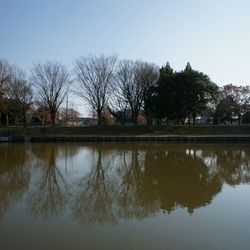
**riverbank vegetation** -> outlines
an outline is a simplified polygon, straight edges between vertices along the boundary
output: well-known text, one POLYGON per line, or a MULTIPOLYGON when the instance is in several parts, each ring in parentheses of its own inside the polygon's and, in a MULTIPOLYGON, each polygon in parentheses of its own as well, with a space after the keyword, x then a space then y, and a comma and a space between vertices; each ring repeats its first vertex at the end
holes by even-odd
POLYGON ((5 127, 0 128, 0 135, 24 135, 37 136, 35 135, 44 136, 73 136, 77 135, 88 136, 94 135, 95 136, 101 135, 108 136, 121 136, 150 135, 154 136, 161 135, 243 135, 250 134, 250 126, 246 125, 239 126, 205 125, 192 125, 188 126, 182 125, 171 125, 167 126, 163 125, 136 125, 138 126, 130 125, 126 125, 122 126, 118 125, 111 125, 107 126, 103 126, 92 126, 70 127, 53 127, 49 126, 31 127, 26 128, 20 127, 5 127))
MULTIPOLYGON (((160 68, 155 64, 141 61, 123 60, 118 60, 116 56, 96 56, 90 55, 78 58, 73 65, 73 71, 60 63, 55 62, 35 63, 29 75, 19 68, 10 64, 5 60, 0 60, 0 126, 7 126, 48 125, 49 122, 54 128, 60 121, 65 125, 69 124, 78 125, 79 113, 72 108, 68 107, 68 95, 73 99, 77 95, 93 112, 93 117, 98 125, 104 125, 109 123, 108 117, 112 117, 113 124, 134 124, 143 123, 149 125, 172 125, 194 124, 199 123, 233 125, 250 124, 250 89, 249 85, 239 86, 230 84, 220 87, 210 79, 208 75, 193 69, 188 62, 184 70, 176 71, 168 63, 160 68)), ((139 127, 138 130, 151 128, 151 126, 139 127)), ((129 129, 125 126, 124 130, 129 129)))

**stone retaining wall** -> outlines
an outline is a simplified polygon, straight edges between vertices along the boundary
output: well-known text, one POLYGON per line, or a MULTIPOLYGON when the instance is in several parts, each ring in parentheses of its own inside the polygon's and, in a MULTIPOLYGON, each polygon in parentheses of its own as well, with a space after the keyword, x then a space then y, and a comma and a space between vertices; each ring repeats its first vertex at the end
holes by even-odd
POLYGON ((16 135, 11 136, 0 136, 0 142, 59 142, 87 142, 110 141, 115 141, 119 142, 126 141, 156 141, 177 142, 250 142, 250 135, 221 135, 217 136, 211 135, 182 135, 150 136, 79 136, 32 136, 16 135))
POLYGON ((250 137, 249 135, 243 136, 245 135, 237 136, 192 136, 188 135, 190 136, 36 136, 31 137, 30 140, 32 142, 61 142, 59 141, 66 142, 72 142, 81 141, 85 142, 96 141, 120 141, 118 142, 127 141, 155 141, 178 142, 250 142, 250 137))

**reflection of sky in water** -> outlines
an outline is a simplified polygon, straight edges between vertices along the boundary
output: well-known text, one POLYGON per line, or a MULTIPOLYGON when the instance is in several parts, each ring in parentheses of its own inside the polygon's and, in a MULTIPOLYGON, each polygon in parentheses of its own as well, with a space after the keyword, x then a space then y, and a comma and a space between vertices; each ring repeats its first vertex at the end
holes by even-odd
POLYGON ((85 148, 80 148, 78 152, 74 156, 73 158, 68 157, 68 158, 62 155, 61 156, 57 161, 57 165, 59 166, 62 171, 64 171, 67 176, 71 180, 75 180, 79 178, 79 176, 84 176, 88 175, 91 170, 92 164, 91 166, 91 162, 93 162, 93 156, 91 153, 91 149, 85 148))

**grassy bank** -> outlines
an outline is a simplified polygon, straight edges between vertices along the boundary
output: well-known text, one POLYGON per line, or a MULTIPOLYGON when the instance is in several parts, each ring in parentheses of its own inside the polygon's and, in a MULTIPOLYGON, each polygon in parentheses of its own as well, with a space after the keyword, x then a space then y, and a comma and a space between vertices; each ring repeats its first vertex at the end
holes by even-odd
POLYGON ((48 136, 53 135, 92 135, 131 135, 244 135, 242 134, 250 135, 250 126, 186 126, 147 126, 143 125, 133 126, 116 126, 104 126, 74 127, 30 127, 26 129, 19 127, 0 128, 0 135, 20 135, 24 134, 35 135, 48 136))

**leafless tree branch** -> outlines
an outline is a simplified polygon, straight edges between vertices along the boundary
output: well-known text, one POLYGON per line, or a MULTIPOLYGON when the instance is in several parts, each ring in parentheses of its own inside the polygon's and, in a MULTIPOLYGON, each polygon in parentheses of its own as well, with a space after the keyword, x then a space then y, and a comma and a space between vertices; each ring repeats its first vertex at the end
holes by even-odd
POLYGON ((75 88, 75 92, 78 96, 86 101, 92 109, 94 109, 97 114, 98 118, 98 124, 101 124, 101 116, 103 111, 106 107, 108 103, 108 99, 113 88, 111 88, 114 78, 114 71, 117 59, 116 56, 104 56, 102 55, 98 57, 96 56, 90 55, 85 57, 81 57, 75 61, 75 70, 76 80, 77 84, 75 88))
POLYGON ((66 67, 59 63, 53 62, 49 62, 43 63, 45 64, 38 63, 33 66, 31 80, 36 90, 39 99, 47 104, 50 110, 51 119, 52 123, 52 126, 55 126, 55 121, 56 113, 64 100, 66 96, 69 91, 70 84, 72 83, 69 72, 66 67))

